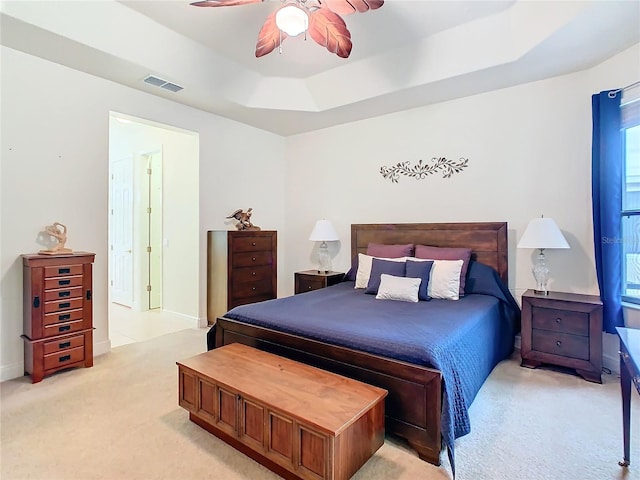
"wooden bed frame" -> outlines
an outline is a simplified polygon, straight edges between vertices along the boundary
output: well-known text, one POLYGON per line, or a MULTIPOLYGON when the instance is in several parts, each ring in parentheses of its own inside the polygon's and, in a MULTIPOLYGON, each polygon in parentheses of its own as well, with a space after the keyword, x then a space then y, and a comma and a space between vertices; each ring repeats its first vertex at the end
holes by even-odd
MULTIPOLYGON (((442 383, 441 374, 438 370, 424 367, 261 327, 250 325, 220 316, 217 320, 215 347, 238 342, 318 367, 386 389, 389 393, 385 401, 386 432, 404 438, 416 451, 421 459, 439 466, 442 446, 440 418, 441 414, 442 383)), ((393 244, 420 244, 436 246, 472 248, 472 258, 495 268, 506 284, 508 279, 507 223, 486 222, 482 223, 356 224, 351 225, 351 256, 366 252, 368 243, 393 244)))

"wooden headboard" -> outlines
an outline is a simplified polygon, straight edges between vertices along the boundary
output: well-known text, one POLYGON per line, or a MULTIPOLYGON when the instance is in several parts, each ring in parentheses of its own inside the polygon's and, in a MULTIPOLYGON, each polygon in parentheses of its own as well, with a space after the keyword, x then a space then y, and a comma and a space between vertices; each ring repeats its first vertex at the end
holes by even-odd
POLYGON ((351 224, 351 252, 353 257, 359 253, 366 253, 368 243, 391 244, 416 244, 443 247, 463 247, 472 249, 472 258, 495 269, 506 284, 508 284, 508 255, 507 222, 469 222, 465 223, 416 223, 394 224, 351 224))

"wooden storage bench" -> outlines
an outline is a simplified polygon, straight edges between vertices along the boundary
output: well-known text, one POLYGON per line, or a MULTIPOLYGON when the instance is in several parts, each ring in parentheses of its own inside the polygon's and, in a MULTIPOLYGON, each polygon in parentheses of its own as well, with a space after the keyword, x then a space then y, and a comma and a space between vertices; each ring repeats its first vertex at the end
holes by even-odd
POLYGON ((179 379, 179 405, 187 410, 192 421, 284 478, 343 480, 350 478, 384 443, 384 400, 387 394, 385 390, 240 344, 235 343, 177 362, 179 379))

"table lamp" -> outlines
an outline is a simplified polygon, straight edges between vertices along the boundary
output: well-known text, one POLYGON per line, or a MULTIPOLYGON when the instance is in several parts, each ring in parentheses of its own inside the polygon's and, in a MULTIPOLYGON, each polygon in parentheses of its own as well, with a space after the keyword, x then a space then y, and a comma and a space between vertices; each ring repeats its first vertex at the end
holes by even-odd
POLYGON ((559 249, 566 249, 570 247, 557 225, 552 218, 547 218, 543 217, 537 218, 530 221, 516 248, 536 248, 540 250, 537 261, 532 270, 537 285, 533 292, 540 295, 548 295, 547 285, 550 271, 546 264, 544 253, 544 249, 550 248, 559 249))
POLYGON ((318 260, 319 264, 318 269, 318 273, 328 273, 330 270, 330 256, 328 250, 327 241, 335 241, 339 240, 337 233, 330 221, 323 219, 317 221, 308 240, 321 242, 318 252, 318 260))

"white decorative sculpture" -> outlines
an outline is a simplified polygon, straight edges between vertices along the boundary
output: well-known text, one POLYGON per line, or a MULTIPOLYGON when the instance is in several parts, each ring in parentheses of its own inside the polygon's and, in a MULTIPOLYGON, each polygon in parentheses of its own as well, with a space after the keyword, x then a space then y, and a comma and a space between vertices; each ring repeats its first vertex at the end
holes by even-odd
POLYGON ((55 238, 58 243, 50 249, 40 251, 41 254, 53 254, 68 253, 72 252, 73 249, 65 248, 65 244, 67 240, 67 228, 65 225, 55 221, 52 225, 45 226, 45 233, 50 236, 55 238))

